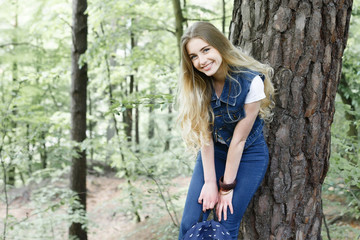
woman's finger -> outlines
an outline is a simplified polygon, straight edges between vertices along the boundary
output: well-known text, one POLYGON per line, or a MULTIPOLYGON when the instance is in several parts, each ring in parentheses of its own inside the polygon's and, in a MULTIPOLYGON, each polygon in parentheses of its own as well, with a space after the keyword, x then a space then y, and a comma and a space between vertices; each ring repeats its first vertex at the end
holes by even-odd
POLYGON ((231 202, 229 205, 229 208, 232 215, 233 213, 233 207, 231 202))
POLYGON ((224 217, 224 221, 228 220, 227 219, 227 205, 224 205, 223 210, 224 217))
POLYGON ((203 199, 202 192, 202 190, 198 199, 198 203, 201 204, 203 199))
POLYGON ((205 200, 203 200, 203 205, 202 203, 203 208, 203 212, 205 212, 207 208, 207 201, 205 200))
POLYGON ((221 221, 222 217, 223 206, 222 203, 219 209, 219 218, 218 216, 219 223, 221 221))
POLYGON ((220 210, 219 209, 220 203, 217 203, 216 208, 216 212, 215 215, 216 213, 218 220, 219 218, 219 214, 220 210))

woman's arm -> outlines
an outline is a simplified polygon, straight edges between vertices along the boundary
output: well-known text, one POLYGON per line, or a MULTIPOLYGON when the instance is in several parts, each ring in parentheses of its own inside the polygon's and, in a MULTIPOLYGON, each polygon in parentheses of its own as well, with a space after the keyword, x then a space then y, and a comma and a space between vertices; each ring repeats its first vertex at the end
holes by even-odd
POLYGON ((249 103, 250 104, 245 104, 244 107, 246 113, 246 117, 237 123, 233 135, 228 152, 225 171, 224 176, 224 183, 227 184, 231 183, 235 180, 246 140, 252 128, 260 109, 260 101, 249 103))
MULTIPOLYGON (((225 170, 223 182, 227 184, 233 183, 236 178, 246 140, 252 128, 260 109, 260 105, 261 101, 250 103, 244 105, 244 109, 246 113, 246 117, 239 121, 236 126, 233 135, 228 152, 225 170)), ((217 208, 217 210, 219 221, 221 221, 221 212, 225 213, 224 214, 224 220, 228 219, 227 218, 227 208, 229 205, 230 212, 233 213, 232 200, 233 193, 232 192, 228 194, 224 195, 219 191, 219 202, 217 208)))
POLYGON ((212 137, 209 145, 203 146, 201 149, 201 153, 204 175, 204 184, 199 197, 198 202, 203 204, 203 211, 206 211, 206 209, 210 209, 214 208, 215 204, 217 203, 218 197, 218 190, 216 177, 214 157, 214 147, 212 137))

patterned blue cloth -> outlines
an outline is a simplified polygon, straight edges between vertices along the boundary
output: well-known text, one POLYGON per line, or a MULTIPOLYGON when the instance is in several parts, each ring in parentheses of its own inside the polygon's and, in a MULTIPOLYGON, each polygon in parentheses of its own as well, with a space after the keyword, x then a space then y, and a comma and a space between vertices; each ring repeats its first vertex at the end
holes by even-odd
POLYGON ((196 223, 191 229, 189 229, 185 235, 184 240, 232 240, 232 238, 229 233, 224 226, 222 226, 219 222, 212 220, 208 221, 204 221, 196 223))

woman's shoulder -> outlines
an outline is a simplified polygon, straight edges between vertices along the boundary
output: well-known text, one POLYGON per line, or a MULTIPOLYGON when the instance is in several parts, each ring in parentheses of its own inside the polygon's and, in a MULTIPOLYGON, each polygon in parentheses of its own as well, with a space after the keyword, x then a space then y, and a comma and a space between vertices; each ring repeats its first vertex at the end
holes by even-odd
POLYGON ((257 76, 261 76, 259 77, 263 78, 263 74, 254 70, 252 70, 248 68, 242 67, 230 67, 230 71, 232 72, 233 77, 239 81, 240 83, 240 80, 246 80, 250 82, 252 82, 252 80, 257 76))

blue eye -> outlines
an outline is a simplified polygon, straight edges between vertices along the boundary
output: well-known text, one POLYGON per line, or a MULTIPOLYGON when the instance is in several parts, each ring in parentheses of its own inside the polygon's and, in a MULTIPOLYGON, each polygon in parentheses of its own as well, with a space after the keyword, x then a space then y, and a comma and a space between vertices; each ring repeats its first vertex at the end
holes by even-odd
POLYGON ((190 55, 190 60, 192 60, 192 61, 196 59, 197 56, 196 55, 192 55, 191 57, 190 55))
POLYGON ((202 51, 205 53, 209 51, 210 49, 211 48, 206 48, 202 51))

